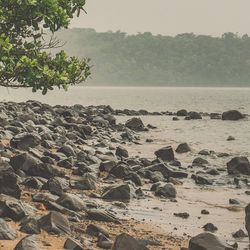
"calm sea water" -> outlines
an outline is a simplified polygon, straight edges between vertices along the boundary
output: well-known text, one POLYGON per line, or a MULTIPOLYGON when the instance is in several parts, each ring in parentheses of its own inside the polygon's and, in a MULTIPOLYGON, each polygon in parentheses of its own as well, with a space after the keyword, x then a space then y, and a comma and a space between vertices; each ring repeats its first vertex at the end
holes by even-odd
POLYGON ((34 99, 54 105, 56 104, 71 105, 75 104, 90 105, 108 104, 115 108, 142 109, 146 109, 150 111, 175 111, 179 109, 184 108, 191 110, 207 112, 219 112, 230 109, 238 109, 245 113, 250 113, 250 89, 234 88, 184 88, 150 87, 86 87, 73 87, 67 92, 55 90, 44 96, 38 93, 33 93, 27 89, 19 89, 17 90, 0 88, 0 100, 25 101, 25 100, 34 99))

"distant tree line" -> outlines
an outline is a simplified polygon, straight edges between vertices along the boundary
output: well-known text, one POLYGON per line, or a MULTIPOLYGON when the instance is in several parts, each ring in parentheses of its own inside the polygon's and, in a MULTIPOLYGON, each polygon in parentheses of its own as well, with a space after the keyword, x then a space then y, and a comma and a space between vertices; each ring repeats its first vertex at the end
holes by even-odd
POLYGON ((213 37, 205 35, 196 35, 192 33, 181 34, 174 37, 159 35, 153 35, 149 32, 132 35, 128 35, 122 32, 112 32, 98 33, 93 29, 72 29, 59 32, 59 38, 67 42, 65 47, 66 51, 73 55, 78 56, 91 57, 92 71, 92 83, 100 85, 140 85, 181 86, 250 86, 250 37, 247 35, 240 36, 233 33, 226 33, 219 37, 213 37))

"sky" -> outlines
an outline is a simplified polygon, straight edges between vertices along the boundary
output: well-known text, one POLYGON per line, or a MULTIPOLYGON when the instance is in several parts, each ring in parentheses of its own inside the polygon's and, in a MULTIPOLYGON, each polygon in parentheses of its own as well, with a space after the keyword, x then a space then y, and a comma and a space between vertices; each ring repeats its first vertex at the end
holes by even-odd
POLYGON ((130 34, 134 34, 140 32, 152 32, 153 34, 174 35, 182 33, 191 32, 198 34, 205 34, 215 36, 219 36, 226 32, 232 32, 242 34, 250 34, 250 0, 87 0, 85 8, 88 14, 82 14, 80 18, 75 18, 72 23, 71 27, 93 28, 100 32, 121 30, 130 34))

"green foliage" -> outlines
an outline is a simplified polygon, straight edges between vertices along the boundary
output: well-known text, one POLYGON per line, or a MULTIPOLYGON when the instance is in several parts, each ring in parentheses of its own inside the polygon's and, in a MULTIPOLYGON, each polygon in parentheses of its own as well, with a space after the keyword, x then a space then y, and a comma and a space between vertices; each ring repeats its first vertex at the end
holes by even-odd
POLYGON ((127 85, 194 86, 250 86, 250 38, 246 35, 241 36, 231 33, 226 33, 220 37, 214 37, 202 35, 186 34, 181 34, 174 37, 159 35, 155 36, 150 33, 146 33, 134 35, 130 35, 120 32, 114 32, 98 33, 91 29, 73 29, 59 32, 59 37, 63 37, 67 42, 65 50, 72 55, 85 55, 91 58, 93 65, 93 76, 92 83, 98 84, 127 85))
POLYGON ((52 36, 48 43, 43 37, 48 33, 53 34, 60 29, 67 28, 74 15, 79 15, 85 4, 85 0, 0 0, 0 85, 7 87, 32 87, 32 91, 42 90, 43 95, 55 87, 67 89, 69 85, 78 84, 83 81, 85 81, 90 74, 89 59, 82 59, 80 60, 75 57, 68 57, 64 51, 60 51, 54 56, 48 51, 53 48, 60 47, 59 41, 52 36))

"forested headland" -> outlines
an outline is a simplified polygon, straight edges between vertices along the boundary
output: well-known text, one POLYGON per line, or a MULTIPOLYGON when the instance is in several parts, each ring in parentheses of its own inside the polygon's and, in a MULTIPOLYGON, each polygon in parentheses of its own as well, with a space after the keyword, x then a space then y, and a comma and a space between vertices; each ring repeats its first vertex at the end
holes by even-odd
POLYGON ((153 35, 149 32, 130 35, 119 31, 113 32, 98 33, 93 29, 83 29, 75 28, 73 29, 60 31, 58 35, 59 39, 66 42, 64 49, 70 54, 80 57, 87 57, 91 58, 92 72, 92 79, 88 82, 93 85, 138 86, 250 86, 250 37, 247 35, 240 36, 232 33, 226 33, 219 37, 213 37, 205 35, 196 35, 192 33, 182 34, 174 36, 153 35))

